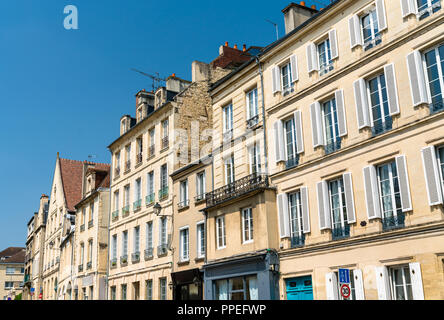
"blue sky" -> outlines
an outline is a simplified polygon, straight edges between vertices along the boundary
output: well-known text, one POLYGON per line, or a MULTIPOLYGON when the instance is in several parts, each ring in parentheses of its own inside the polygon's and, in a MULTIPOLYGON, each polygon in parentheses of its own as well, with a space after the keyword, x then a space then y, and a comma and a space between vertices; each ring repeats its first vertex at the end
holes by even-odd
MULTIPOLYGON (((1 0, 0 6, 0 106, 2 123, 0 127, 1 146, 0 157, 0 250, 9 246, 25 246, 27 222, 38 208, 40 194, 49 194, 57 152, 64 158, 88 161, 88 155, 96 155, 96 162, 110 162, 110 154, 106 147, 119 135, 119 118, 124 114, 135 114, 135 93, 144 88, 151 89, 151 80, 131 71, 135 68, 151 73, 159 72, 165 78, 173 73, 182 78, 191 79, 191 63, 195 60, 209 62, 218 56, 218 47, 228 41, 230 46, 243 44, 265 46, 277 39, 274 27, 263 19, 269 19, 279 24, 280 37, 284 35, 284 20, 281 11, 291 1, 281 0, 206 1, 98 0, 1 0), (67 30, 63 29, 64 7, 71 4, 77 6, 79 13, 79 30, 67 30)), ((329 0, 306 0, 307 5, 327 4, 329 0)))

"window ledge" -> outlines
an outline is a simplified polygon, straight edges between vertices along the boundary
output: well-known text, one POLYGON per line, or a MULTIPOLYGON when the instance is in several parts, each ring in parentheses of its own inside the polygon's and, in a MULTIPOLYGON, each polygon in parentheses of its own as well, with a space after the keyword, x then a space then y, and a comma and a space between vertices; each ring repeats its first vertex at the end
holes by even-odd
POLYGON ((177 265, 180 266, 188 265, 190 264, 190 260, 183 260, 185 261, 181 261, 177 262, 177 265))

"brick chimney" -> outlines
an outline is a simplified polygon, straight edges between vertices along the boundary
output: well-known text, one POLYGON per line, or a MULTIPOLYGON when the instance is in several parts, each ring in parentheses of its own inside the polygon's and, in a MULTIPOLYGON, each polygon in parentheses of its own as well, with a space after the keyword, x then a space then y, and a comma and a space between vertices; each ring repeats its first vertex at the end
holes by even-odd
POLYGON ((291 3, 285 8, 281 11, 284 13, 285 25, 285 29, 286 35, 292 31, 317 13, 318 11, 315 6, 309 7, 305 6, 305 2, 301 0, 300 4, 295 3, 291 3))
POLYGON ((236 44, 232 49, 229 45, 227 41, 224 46, 220 46, 219 51, 219 57, 214 60, 211 64, 214 69, 218 67, 225 69, 226 68, 235 68, 250 60, 252 56, 247 51, 239 50, 236 44))

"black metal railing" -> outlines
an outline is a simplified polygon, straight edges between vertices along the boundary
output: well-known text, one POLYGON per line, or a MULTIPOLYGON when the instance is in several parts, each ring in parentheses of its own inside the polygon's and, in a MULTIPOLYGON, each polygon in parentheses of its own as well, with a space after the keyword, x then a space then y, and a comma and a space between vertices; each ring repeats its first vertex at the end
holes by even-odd
POLYGON ((334 227, 332 230, 332 239, 333 241, 338 240, 340 240, 351 237, 350 236, 350 226, 348 225, 343 226, 345 227, 334 227))
POLYGON ((388 231, 405 227, 405 214, 403 213, 399 213, 395 216, 385 217, 382 220, 383 231, 388 231))
POLYGON ((332 153, 335 152, 341 148, 341 139, 339 136, 336 141, 332 141, 327 144, 324 148, 325 148, 325 154, 327 155, 332 153))
POLYGON ((291 246, 292 248, 303 247, 305 244, 305 235, 303 234, 300 236, 294 236, 290 238, 291 242, 291 246))
POLYGON ((85 224, 82 224, 80 227, 80 232, 86 231, 85 230, 85 224))
POLYGON ((189 200, 185 200, 178 203, 178 208, 181 209, 189 207, 189 200))
POLYGON ((93 226, 94 221, 92 220, 91 219, 88 223, 88 229, 92 228, 93 226))
POLYGON ((121 176, 120 175, 120 167, 116 167, 115 170, 115 177, 121 176))
POLYGON ((299 165, 299 156, 298 154, 292 157, 287 159, 286 164, 286 169, 289 169, 295 167, 299 165))
POLYGON ((141 152, 137 154, 136 159, 136 164, 138 164, 142 163, 143 159, 143 153, 141 152))
POLYGON ((132 253, 132 263, 138 263, 140 260, 140 252, 134 252, 136 253, 132 253))
POLYGON ((124 255, 120 257, 120 261, 121 265, 126 265, 128 262, 128 256, 126 255, 124 255))
POLYGON ((157 247, 157 255, 160 256, 166 255, 168 251, 168 247, 167 244, 162 244, 157 247))
POLYGON ((84 268, 83 264, 79 264, 81 265, 78 265, 78 272, 83 272, 83 268, 84 268))
POLYGON ((148 153, 148 157, 149 159, 155 156, 155 145, 151 145, 149 148, 148 153))
POLYGON ((90 270, 92 267, 92 262, 91 261, 87 263, 87 270, 90 270))
POLYGON ((117 267, 117 258, 114 258, 110 260, 110 264, 111 268, 113 268, 117 267))
POLYGON ((376 46, 382 42, 382 37, 380 33, 376 33, 374 38, 370 38, 364 41, 364 50, 368 50, 376 46))
POLYGON ((153 258, 153 253, 154 249, 152 248, 147 248, 146 250, 145 248, 144 254, 145 260, 147 260, 153 258))
POLYGON ((206 194, 205 193, 195 196, 195 199, 194 197, 195 202, 197 202, 205 200, 206 194))
POLYGON ((258 124, 259 122, 259 115, 256 115, 247 120, 247 128, 251 128, 258 124))
POLYGON ((131 170, 131 160, 128 160, 125 164, 125 171, 127 172, 131 170))
POLYGON ((430 5, 427 3, 423 4, 422 6, 418 7, 417 13, 417 17, 420 21, 421 20, 425 18, 428 17, 434 13, 441 9, 441 7, 440 0, 435 0, 435 2, 430 5))
POLYGON ((379 121, 372 127, 372 132, 373 136, 379 135, 384 133, 392 129, 392 119, 393 118, 389 117, 385 119, 385 122, 379 121))
POLYGON ((169 137, 167 136, 163 138, 161 142, 162 146, 162 149, 165 149, 169 147, 169 137))
POLYGON ((213 206, 226 201, 234 197, 243 195, 260 188, 265 188, 269 187, 269 179, 268 175, 256 173, 245 177, 232 183, 220 188, 206 194, 206 203, 207 207, 213 206))
POLYGON ((444 102, 442 99, 441 101, 437 101, 432 103, 429 107, 430 107, 430 113, 433 114, 443 111, 444 111, 444 102))

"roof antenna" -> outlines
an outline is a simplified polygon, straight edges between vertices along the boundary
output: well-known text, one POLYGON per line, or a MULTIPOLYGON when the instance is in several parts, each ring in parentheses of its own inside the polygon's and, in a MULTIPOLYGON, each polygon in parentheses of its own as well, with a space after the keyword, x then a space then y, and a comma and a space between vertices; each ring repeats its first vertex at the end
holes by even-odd
POLYGON ((154 92, 159 88, 162 83, 166 81, 165 79, 161 78, 160 77, 159 73, 156 72, 155 75, 148 74, 139 70, 132 68, 130 70, 141 74, 152 79, 153 81, 152 87, 154 92))
POLYGON ((263 19, 266 21, 275 26, 276 30, 277 41, 278 39, 279 41, 279 31, 278 24, 275 23, 267 19, 263 19))

